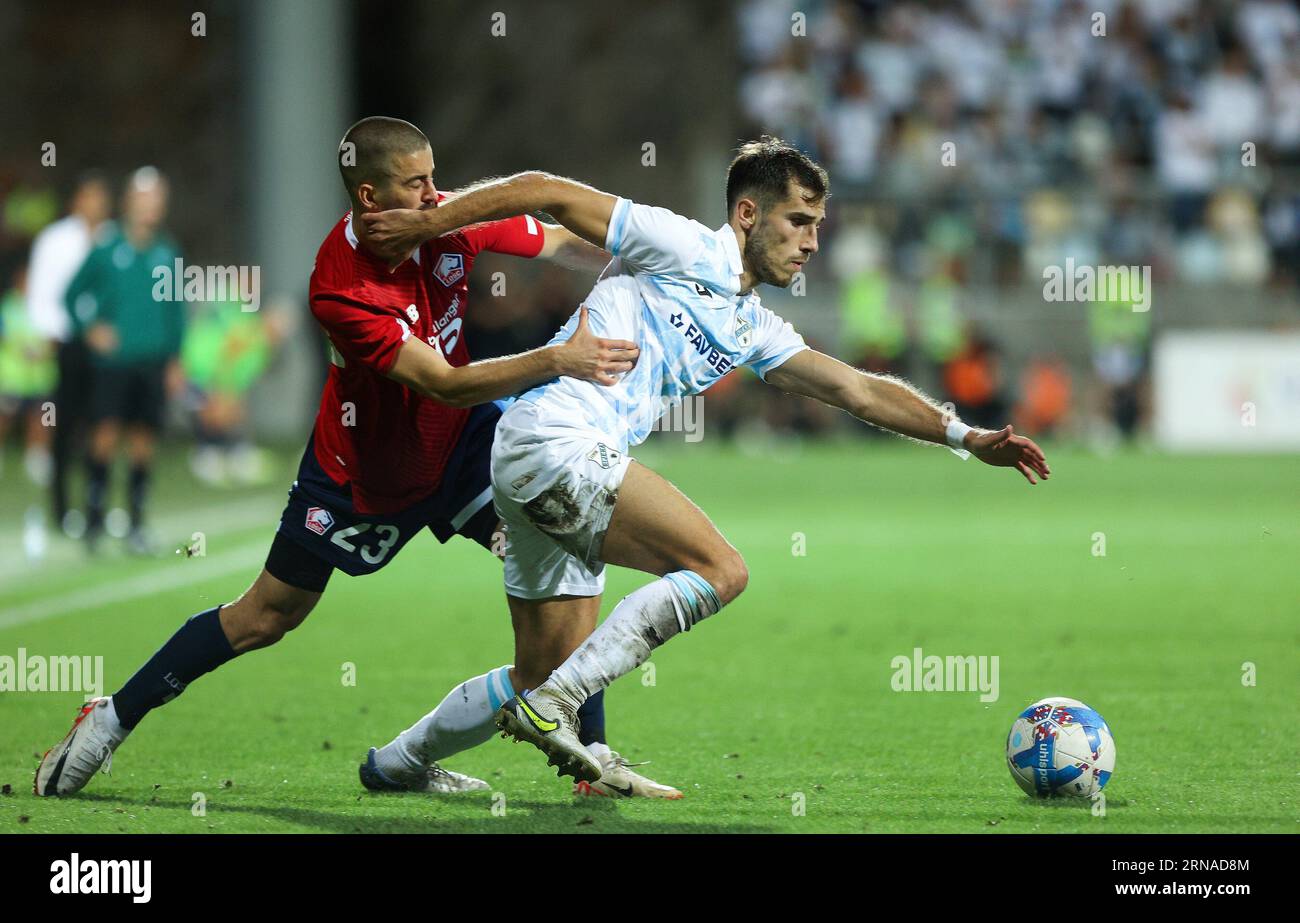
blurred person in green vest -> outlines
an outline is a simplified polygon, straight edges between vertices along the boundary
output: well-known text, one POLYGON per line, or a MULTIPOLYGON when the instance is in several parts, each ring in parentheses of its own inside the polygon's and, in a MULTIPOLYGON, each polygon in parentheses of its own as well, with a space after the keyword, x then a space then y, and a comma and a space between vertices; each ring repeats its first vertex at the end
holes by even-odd
POLYGON ((144 528, 144 513, 156 447, 168 396, 178 394, 184 384, 178 361, 185 321, 185 304, 156 298, 156 267, 172 272, 180 251, 161 228, 167 212, 169 192, 165 178, 153 167, 143 167, 132 173, 122 200, 120 225, 93 249, 69 285, 64 301, 91 354, 93 389, 90 403, 91 433, 88 460, 86 543, 94 552, 104 531, 110 467, 124 435, 130 467, 128 549, 137 554, 151 554, 152 547, 144 528))
MULTIPOLYGON (((0 448, 4 445, 11 427, 16 423, 24 428, 24 467, 29 480, 42 488, 48 484, 50 473, 50 452, 51 428, 42 404, 52 397, 57 377, 53 345, 32 322, 26 306, 26 267, 19 267, 15 274, 13 285, 0 301, 0 448)), ((0 470, 5 456, 0 452, 0 470)))
POLYGON ((1131 441, 1146 417, 1146 384, 1149 361, 1151 330, 1150 312, 1134 310, 1134 300, 1095 300, 1089 308, 1089 330, 1094 378, 1094 412, 1106 426, 1105 434, 1109 441, 1116 434, 1131 441))
POLYGON ((238 299, 203 305, 189 320, 180 357, 187 384, 186 403, 193 416, 197 444, 190 458, 191 470, 198 480, 216 486, 259 484, 268 475, 265 455, 250 442, 246 429, 249 393, 268 367, 284 334, 282 314, 244 311, 238 299))
POLYGON ((917 294, 917 322, 920 344, 925 355, 936 369, 940 370, 963 350, 966 340, 964 318, 958 306, 960 280, 964 270, 960 259, 956 257, 940 257, 933 271, 922 281, 917 294))
POLYGON ((902 375, 908 341, 904 319, 891 301, 891 280, 884 258, 884 241, 871 224, 870 215, 864 211, 847 214, 838 240, 830 255, 831 267, 840 281, 841 325, 841 351, 852 365, 870 372, 902 375))
MULTIPOLYGON (((54 419, 52 398, 55 390, 58 370, 55 357, 55 344, 45 337, 28 310, 26 294, 26 267, 20 266, 15 273, 13 285, 0 301, 0 471, 3 467, 5 443, 14 424, 23 428, 24 466, 29 481, 42 488, 49 484, 52 467, 50 449, 54 419)), ((44 516, 39 504, 32 504, 25 512, 22 536, 24 550, 29 561, 42 558, 47 547, 44 516)))

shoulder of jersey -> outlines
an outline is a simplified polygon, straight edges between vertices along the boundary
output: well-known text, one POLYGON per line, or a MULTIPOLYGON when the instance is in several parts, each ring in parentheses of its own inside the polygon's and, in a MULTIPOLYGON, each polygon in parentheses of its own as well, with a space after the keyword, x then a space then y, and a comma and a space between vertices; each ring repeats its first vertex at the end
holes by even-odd
MULTIPOLYGON (((323 241, 318 251, 313 273, 313 281, 317 287, 328 289, 344 289, 351 290, 362 285, 370 273, 362 271, 362 262, 367 258, 349 238, 347 232, 348 215, 344 215, 323 241)), ((375 280, 381 285, 386 280, 375 280)))

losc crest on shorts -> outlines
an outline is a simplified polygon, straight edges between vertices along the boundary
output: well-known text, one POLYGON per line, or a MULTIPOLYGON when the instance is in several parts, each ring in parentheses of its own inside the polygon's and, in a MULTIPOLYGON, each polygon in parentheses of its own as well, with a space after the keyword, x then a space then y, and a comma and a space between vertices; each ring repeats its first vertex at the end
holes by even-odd
POLYGON ((279 534, 288 537, 317 558, 352 576, 372 573, 386 566, 408 541, 426 527, 444 544, 456 533, 489 546, 497 518, 491 513, 490 456, 493 433, 501 412, 494 404, 474 408, 443 474, 439 487, 427 498, 397 512, 371 515, 355 512, 349 489, 334 483, 317 462, 313 442, 308 443, 278 528, 279 534))

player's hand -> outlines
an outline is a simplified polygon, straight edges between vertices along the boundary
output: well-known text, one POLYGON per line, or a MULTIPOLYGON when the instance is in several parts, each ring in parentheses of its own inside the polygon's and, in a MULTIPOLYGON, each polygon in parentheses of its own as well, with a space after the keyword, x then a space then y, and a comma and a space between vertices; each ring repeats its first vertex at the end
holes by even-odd
POLYGON ((116 329, 108 323, 100 322, 89 327, 86 331, 84 336, 87 344, 94 352, 104 355, 117 351, 119 340, 116 329))
POLYGON ((390 272, 411 256, 423 242, 438 236, 436 228, 431 220, 433 209, 390 209, 384 211, 363 213, 360 217, 365 229, 365 236, 370 249, 381 258, 388 261, 390 272))
POLYGON ((973 455, 985 463, 994 466, 1016 468, 1032 485, 1037 483, 1035 475, 1044 480, 1048 479, 1050 471, 1042 451, 1036 443, 1026 437, 1014 434, 1012 425, 1007 425, 1003 429, 992 432, 971 432, 966 435, 964 445, 973 455))
POLYGON ((577 328, 567 342, 556 347, 561 359, 562 375, 591 381, 607 386, 615 384, 618 380, 616 376, 631 370, 635 365, 640 351, 634 342, 623 340, 599 338, 592 334, 588 326, 588 313, 585 306, 580 306, 577 328))

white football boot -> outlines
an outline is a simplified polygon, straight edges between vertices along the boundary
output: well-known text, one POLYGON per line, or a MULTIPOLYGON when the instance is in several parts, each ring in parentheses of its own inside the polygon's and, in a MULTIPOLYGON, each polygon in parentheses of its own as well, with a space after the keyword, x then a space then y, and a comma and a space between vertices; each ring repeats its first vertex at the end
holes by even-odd
POLYGON ((602 776, 594 782, 579 781, 574 785, 574 796, 595 796, 621 798, 630 797, 642 797, 675 800, 685 797, 680 790, 654 781, 633 771, 633 767, 646 765, 649 761, 631 764, 617 751, 608 750, 608 756, 602 755, 601 759, 603 768, 602 776))
POLYGON ((471 776, 444 769, 439 764, 435 763, 426 769, 424 787, 411 790, 440 794, 450 794, 486 790, 492 788, 488 782, 471 776))
POLYGON ((66 796, 80 791, 100 768, 106 773, 110 772, 113 753, 130 732, 116 722, 111 705, 111 697, 100 697, 87 702, 80 710, 71 729, 60 743, 46 752, 36 771, 33 790, 37 796, 66 796))
POLYGON ((576 781, 596 782, 604 772, 601 763, 580 741, 577 733, 579 722, 575 710, 544 690, 534 690, 527 695, 516 695, 498 710, 496 723, 503 736, 529 742, 548 755, 548 764, 557 767, 557 776, 572 776, 576 781))
POLYGON ((359 778, 365 788, 374 791, 397 791, 436 794, 450 794, 486 790, 492 788, 487 782, 467 775, 446 770, 437 763, 412 772, 381 771, 376 764, 376 748, 370 748, 366 762, 359 766, 359 778))

